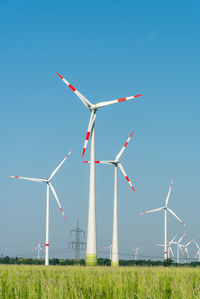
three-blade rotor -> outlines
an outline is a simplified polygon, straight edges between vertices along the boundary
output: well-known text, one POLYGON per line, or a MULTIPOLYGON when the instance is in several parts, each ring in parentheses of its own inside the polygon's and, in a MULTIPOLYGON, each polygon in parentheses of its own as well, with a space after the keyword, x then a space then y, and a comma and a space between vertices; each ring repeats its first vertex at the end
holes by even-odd
MULTIPOLYGON (((120 151, 117 155, 115 159, 116 160, 109 160, 95 161, 96 164, 101 164, 112 165, 119 166, 119 168, 121 171, 123 175, 126 179, 133 191, 135 191, 134 187, 133 186, 124 169, 122 165, 119 161, 119 160, 123 153, 131 138, 133 134, 133 131, 131 134, 120 151)), ((90 161, 83 161, 83 163, 90 163, 90 161)))
POLYGON ((168 211, 179 221, 185 226, 185 224, 170 208, 168 208, 168 204, 171 191, 173 182, 172 180, 170 186, 166 199, 165 205, 166 206, 162 207, 148 211, 140 213, 139 215, 141 215, 145 214, 159 211, 163 210, 167 210, 168 211))
POLYGON ((62 214, 63 214, 64 218, 67 217, 64 214, 63 210, 59 201, 58 197, 52 184, 51 183, 52 178, 53 178, 62 165, 69 156, 71 154, 72 150, 71 150, 58 166, 54 169, 49 178, 49 179, 30 178, 28 177, 13 176, 9 176, 12 178, 16 178, 31 181, 35 182, 39 182, 39 183, 43 182, 49 185, 50 188, 55 198, 60 209, 62 214))
POLYGON ((73 86, 63 77, 58 73, 57 74, 66 85, 79 97, 82 102, 91 112, 90 120, 89 121, 88 128, 85 140, 83 149, 82 156, 84 156, 92 129, 96 116, 96 111, 100 108, 108 106, 113 104, 122 102, 134 99, 135 98, 142 96, 143 95, 137 95, 128 97, 120 98, 115 100, 100 102, 96 104, 93 104, 85 97, 73 86))

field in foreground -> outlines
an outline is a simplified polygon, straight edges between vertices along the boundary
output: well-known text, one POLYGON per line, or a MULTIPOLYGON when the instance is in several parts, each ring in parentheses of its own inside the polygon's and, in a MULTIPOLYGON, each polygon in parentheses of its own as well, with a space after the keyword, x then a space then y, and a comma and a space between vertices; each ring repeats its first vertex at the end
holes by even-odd
POLYGON ((51 266, 47 268, 43 266, 6 266, 0 265, 0 298, 75 298, 146 298, 200 298, 200 269, 196 268, 162 268, 132 267, 113 269, 110 267, 99 267, 91 268, 76 266, 71 267, 51 266))

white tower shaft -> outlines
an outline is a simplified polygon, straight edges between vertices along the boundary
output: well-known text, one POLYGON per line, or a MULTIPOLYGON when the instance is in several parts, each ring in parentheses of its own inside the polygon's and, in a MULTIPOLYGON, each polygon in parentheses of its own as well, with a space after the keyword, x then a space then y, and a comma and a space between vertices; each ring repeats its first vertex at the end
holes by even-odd
POLYGON ((168 259, 167 258, 167 210, 165 207, 164 212, 164 260, 168 259))
POLYGON ((46 207, 46 235, 45 252, 45 266, 48 266, 49 264, 49 185, 47 182, 47 190, 46 207))
POLYGON ((112 258, 111 265, 113 266, 117 266, 119 265, 118 250, 118 229, 117 212, 117 165, 115 165, 114 178, 114 199, 113 216, 113 228, 112 245, 112 258))
POLYGON ((89 197, 88 218, 88 224, 87 237, 86 258, 86 265, 97 265, 96 234, 96 218, 95 197, 95 123, 94 123, 92 128, 91 135, 91 142, 90 163, 90 174, 89 193, 89 197))

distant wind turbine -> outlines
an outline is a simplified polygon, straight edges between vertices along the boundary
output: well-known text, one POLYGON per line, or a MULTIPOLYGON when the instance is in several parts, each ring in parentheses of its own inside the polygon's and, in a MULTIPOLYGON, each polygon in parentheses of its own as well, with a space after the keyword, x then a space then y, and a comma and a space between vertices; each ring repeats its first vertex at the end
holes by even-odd
POLYGON ((111 261, 112 251, 112 245, 108 246, 104 246, 104 248, 109 250, 109 257, 111 261))
POLYGON ((168 207, 168 203, 172 187, 173 181, 172 181, 170 185, 170 186, 166 199, 165 206, 152 210, 145 212, 139 214, 141 215, 153 212, 155 212, 159 211, 164 210, 164 246, 164 260, 168 259, 167 258, 167 211, 168 211, 175 217, 184 225, 185 225, 183 221, 170 209, 168 207))
POLYGON ((41 241, 39 242, 37 247, 32 249, 33 250, 37 251, 37 258, 40 259, 40 251, 44 252, 46 251, 42 249, 41 245, 41 241))
POLYGON ((52 184, 51 185, 51 181, 59 169, 65 161, 68 158, 72 151, 70 151, 66 157, 63 160, 55 169, 51 174, 49 178, 47 179, 32 178, 15 176, 9 176, 12 178, 22 179, 25 180, 42 183, 46 183, 47 189, 46 208, 46 235, 45 254, 45 266, 48 266, 49 264, 49 190, 50 188, 52 192, 64 217, 65 219, 65 216, 63 210, 61 206, 54 188, 52 184))
POLYGON ((130 248, 130 250, 135 252, 134 259, 137 260, 138 258, 138 252, 140 248, 130 248))
POLYGON ((196 256, 194 257, 198 258, 199 263, 200 261, 200 248, 195 239, 194 242, 198 250, 196 256))
POLYGON ((186 244, 184 246, 183 244, 179 245, 184 249, 184 262, 187 263, 187 260, 189 256, 188 248, 187 248, 193 241, 193 239, 191 240, 186 244))
POLYGON ((182 245, 181 242, 185 235, 185 233, 184 233, 179 240, 175 242, 176 241, 171 242, 177 246, 177 263, 179 263, 179 252, 180 250, 183 255, 183 251, 181 245, 182 245))

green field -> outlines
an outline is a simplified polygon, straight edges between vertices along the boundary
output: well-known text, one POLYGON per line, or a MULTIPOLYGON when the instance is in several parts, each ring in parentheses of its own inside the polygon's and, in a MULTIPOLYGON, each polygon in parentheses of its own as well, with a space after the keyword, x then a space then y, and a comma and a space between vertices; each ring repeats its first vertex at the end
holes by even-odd
POLYGON ((114 269, 110 267, 92 267, 70 266, 66 267, 58 266, 51 266, 47 268, 43 266, 34 266, 0 265, 0 298, 59 298, 146 298, 196 298, 200 298, 200 268, 171 268, 158 267, 154 268, 140 267, 122 267, 114 269))

